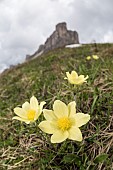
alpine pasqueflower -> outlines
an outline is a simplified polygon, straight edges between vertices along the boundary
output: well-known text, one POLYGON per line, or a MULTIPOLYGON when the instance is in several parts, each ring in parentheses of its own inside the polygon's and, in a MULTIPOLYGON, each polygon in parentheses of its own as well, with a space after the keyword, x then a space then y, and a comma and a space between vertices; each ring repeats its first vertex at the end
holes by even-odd
POLYGON ((88 74, 85 78, 84 75, 80 75, 79 77, 76 71, 72 71, 71 74, 68 72, 66 72, 67 77, 63 78, 66 79, 68 79, 69 83, 77 85, 80 85, 84 83, 84 82, 88 82, 85 80, 88 79, 88 74))
POLYGON ((87 60, 91 60, 91 56, 87 56, 86 58, 87 60))
POLYGON ((75 101, 71 102, 67 105, 63 102, 59 100, 56 100, 53 105, 53 110, 43 109, 44 116, 46 120, 42 121, 39 125, 39 128, 46 133, 51 134, 52 134, 51 138, 51 142, 54 143, 60 143, 67 139, 67 138, 72 140, 81 141, 82 141, 82 134, 79 128, 80 127, 85 124, 90 120, 90 115, 88 114, 80 113, 76 113, 76 105, 75 101))
POLYGON ((40 106, 37 99, 35 98, 37 97, 32 96, 30 99, 30 104, 29 102, 25 102, 22 106, 22 108, 18 107, 14 108, 14 111, 17 116, 15 116, 11 119, 14 119, 22 121, 26 123, 27 124, 31 123, 32 122, 36 121, 42 112, 43 106, 44 106, 46 102, 44 102, 44 101, 40 103, 40 106))
POLYGON ((98 60, 100 58, 96 55, 92 55, 93 59, 98 60))

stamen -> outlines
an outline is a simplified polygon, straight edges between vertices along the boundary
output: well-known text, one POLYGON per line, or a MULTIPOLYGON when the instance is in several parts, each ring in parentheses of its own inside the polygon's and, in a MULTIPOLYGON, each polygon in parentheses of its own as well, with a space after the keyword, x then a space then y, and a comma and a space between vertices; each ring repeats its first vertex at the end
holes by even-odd
POLYGON ((58 119, 57 124, 59 129, 60 128, 62 131, 67 130, 72 126, 70 125, 72 124, 69 118, 65 117, 58 119))
POLYGON ((35 116, 36 112, 35 110, 29 110, 27 114, 28 119, 32 121, 33 121, 35 116))

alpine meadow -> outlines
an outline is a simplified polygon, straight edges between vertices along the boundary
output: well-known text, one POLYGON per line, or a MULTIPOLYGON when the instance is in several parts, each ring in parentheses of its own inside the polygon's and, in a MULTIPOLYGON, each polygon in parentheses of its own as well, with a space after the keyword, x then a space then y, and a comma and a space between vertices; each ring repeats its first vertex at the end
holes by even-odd
POLYGON ((30 60, 6 70, 0 74, 0 169, 3 170, 78 170, 113 170, 113 44, 107 43, 105 44, 85 44, 79 47, 73 48, 60 48, 50 51, 30 60), (26 116, 22 114, 26 113, 26 109, 28 109, 26 116), (23 108, 23 113, 19 110, 23 108), (75 80, 72 76, 75 75, 75 80))

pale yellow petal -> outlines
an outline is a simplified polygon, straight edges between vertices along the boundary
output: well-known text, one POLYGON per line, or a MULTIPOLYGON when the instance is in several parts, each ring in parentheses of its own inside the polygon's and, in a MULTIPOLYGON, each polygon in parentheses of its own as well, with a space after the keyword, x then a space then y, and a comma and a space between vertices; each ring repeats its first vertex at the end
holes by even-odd
POLYGON ((90 116, 91 115, 82 113, 78 113, 74 116, 75 118, 76 126, 79 127, 80 127, 85 124, 90 120, 90 116))
POLYGON ((76 81, 76 84, 80 84, 84 83, 85 79, 84 81, 84 75, 80 75, 76 81))
POLYGON ((77 102, 73 101, 69 103, 68 106, 69 113, 69 117, 71 117, 76 114, 76 103, 77 102))
POLYGON ((65 103, 59 100, 56 100, 53 105, 54 114, 55 114, 57 118, 66 117, 68 117, 68 108, 65 103))
POLYGON ((30 104, 27 102, 25 102, 22 106, 22 108, 26 111, 30 110, 30 104))
POLYGON ((71 78, 72 79, 68 79, 69 83, 71 84, 75 84, 73 79, 71 78))
POLYGON ((40 115, 37 111, 34 117, 34 121, 36 121, 39 117, 40 115))
POLYGON ((71 78, 71 74, 68 72, 66 72, 67 79, 68 77, 70 79, 71 78))
POLYGON ((54 113, 53 110, 43 109, 44 116, 46 120, 51 120, 49 121, 53 120, 56 120, 57 118, 54 113))
POLYGON ((47 103, 44 101, 42 102, 41 102, 39 107, 40 109, 40 115, 43 109, 43 106, 47 103))
POLYGON ((85 78, 84 75, 80 75, 79 78, 84 82, 88 82, 86 81, 89 77, 88 74, 85 78))
POLYGON ((84 79, 85 79, 85 80, 89 78, 88 74, 84 79))
POLYGON ((23 118, 27 118, 26 113, 26 111, 22 108, 17 107, 15 108, 14 109, 14 113, 20 117, 23 118))
POLYGON ((84 75, 80 75, 78 78, 82 80, 84 80, 84 75))
POLYGON ((65 132, 57 130, 51 137, 51 143, 60 143, 67 139, 69 135, 68 131, 63 131, 65 132))
POLYGON ((31 109, 36 110, 37 110, 39 106, 38 105, 38 101, 36 97, 32 96, 30 99, 30 105, 31 109))
POLYGON ((78 85, 83 83, 88 81, 85 80, 89 77, 84 78, 84 75, 80 75, 74 82, 74 84, 78 84, 78 85))
POLYGON ((42 112, 43 108, 43 106, 47 103, 45 102, 41 102, 36 111, 36 113, 34 118, 36 121, 42 112))
POLYGON ((71 78, 74 79, 78 78, 78 75, 76 71, 72 71, 71 74, 71 78))
POLYGON ((82 141, 82 134, 79 128, 75 127, 71 127, 68 131, 69 133, 69 137, 68 138, 72 140, 81 141, 82 141))
POLYGON ((29 120, 16 116, 15 116, 11 119, 15 120, 14 119, 25 122, 27 124, 31 123, 30 122, 29 120))
POLYGON ((69 72, 66 72, 67 78, 69 82, 69 83, 73 84, 74 83, 71 75, 69 72))
POLYGON ((51 121, 43 121, 38 125, 40 129, 46 133, 51 134, 52 134, 57 130, 53 127, 55 126, 52 126, 51 121))

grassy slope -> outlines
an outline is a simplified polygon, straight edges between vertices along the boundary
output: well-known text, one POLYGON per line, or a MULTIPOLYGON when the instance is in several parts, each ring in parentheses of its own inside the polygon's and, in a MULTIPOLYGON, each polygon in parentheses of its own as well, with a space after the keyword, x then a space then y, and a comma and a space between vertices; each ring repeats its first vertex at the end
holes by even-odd
MULTIPOLYGON (((0 157, 0 169, 19 169, 23 170, 27 169, 42 170, 48 169, 53 170, 73 170, 88 170, 92 169, 105 170, 111 170, 113 159, 113 44, 98 44, 98 52, 95 52, 95 49, 93 45, 85 45, 85 46, 73 49, 59 49, 52 51, 33 60, 25 63, 3 73, 0 77, 0 157), (73 96, 68 86, 70 86, 64 78, 66 71, 71 71, 75 70, 80 74, 89 75, 88 83, 81 86, 79 91, 77 94, 77 110, 91 115, 91 121, 86 125, 81 128, 84 138, 84 139, 81 143, 67 140, 66 142, 59 144, 51 144, 50 141, 49 135, 43 134, 34 124, 30 125, 22 124, 18 121, 12 121, 13 115, 14 117, 13 108, 23 103, 33 95, 37 97, 39 101, 45 100, 47 102, 46 107, 51 109, 54 100, 59 99, 67 103, 68 103, 74 100, 73 96), (101 58, 98 60, 86 61, 85 57, 96 53, 101 58)), ((41 116, 40 119, 44 119, 41 116)))

